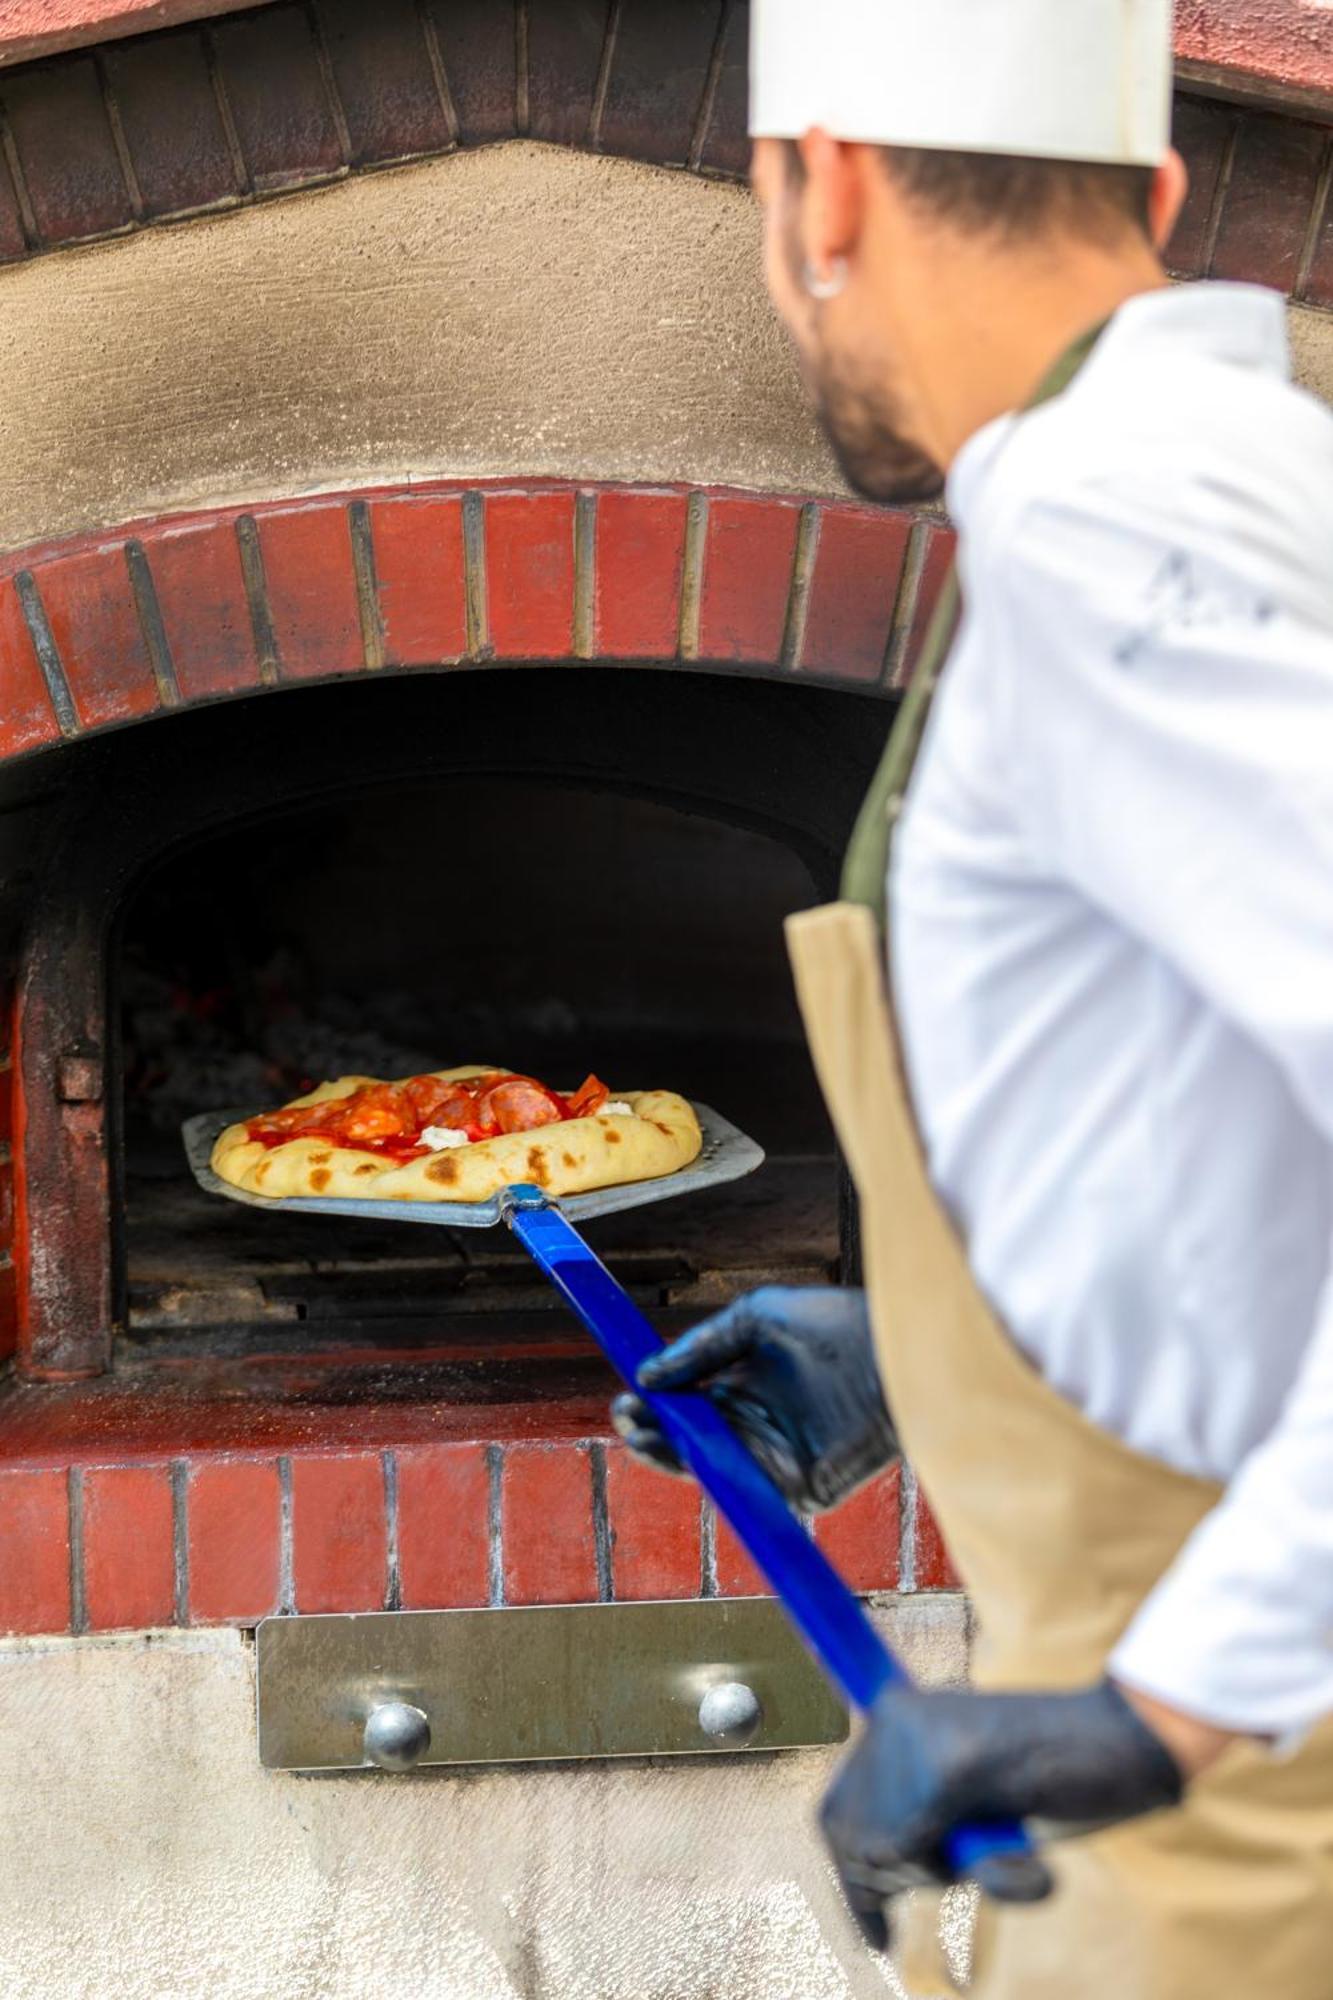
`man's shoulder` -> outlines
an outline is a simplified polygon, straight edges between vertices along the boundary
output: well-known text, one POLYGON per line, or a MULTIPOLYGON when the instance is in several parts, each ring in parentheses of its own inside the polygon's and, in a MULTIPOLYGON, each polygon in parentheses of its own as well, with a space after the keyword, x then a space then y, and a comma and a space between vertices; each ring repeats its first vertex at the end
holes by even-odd
POLYGON ((1064 505, 1114 524, 1135 509, 1145 525, 1163 516, 1180 532, 1194 524, 1201 532, 1218 534, 1263 523, 1322 553, 1333 572, 1333 411, 1289 378, 1201 357, 1157 357, 1151 365, 1090 372, 1062 396, 1020 417, 997 454, 976 525, 981 538, 999 547, 1020 530, 1029 509, 1064 505))

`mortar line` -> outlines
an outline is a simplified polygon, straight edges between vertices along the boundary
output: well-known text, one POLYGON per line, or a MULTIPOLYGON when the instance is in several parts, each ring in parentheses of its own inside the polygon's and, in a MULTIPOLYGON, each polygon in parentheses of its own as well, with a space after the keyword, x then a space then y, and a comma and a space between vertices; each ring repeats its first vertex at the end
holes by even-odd
POLYGON ((780 657, 782 671, 791 672, 800 667, 804 644, 809 601, 821 529, 821 510, 817 502, 809 502, 801 508, 780 657))
POLYGON ((174 1594, 173 1619, 178 1628, 190 1624, 190 1596, 188 1530, 188 1462, 182 1458, 171 1461, 170 1471, 172 1499, 173 1582, 174 1594))
POLYGON ((353 148, 350 129, 327 42, 317 0, 307 0, 305 11, 315 47, 317 67, 320 73, 327 104, 337 132, 344 169, 350 171, 352 164, 353 148))
POLYGON ((701 171, 703 154, 712 122, 724 58, 725 46, 735 7, 735 0, 724 0, 719 19, 699 107, 687 150, 686 165, 688 170, 697 173, 701 171))
POLYGON ((465 569, 466 640, 467 657, 476 660, 492 658, 489 626, 485 533, 485 501, 482 493, 474 491, 464 494, 462 505, 465 569))
POLYGON ((27 248, 31 253, 45 248, 44 240, 38 224, 25 171, 17 147, 6 108, 0 100, 0 147, 10 174, 27 248))
POLYGON ((923 574, 931 535, 931 523, 920 517, 912 525, 895 602, 879 685, 891 689, 898 688, 917 611, 923 574))
POLYGON ((1308 288, 1328 209, 1330 188, 1333 183, 1333 137, 1326 141, 1292 294, 1293 300, 1303 301, 1308 288))
POLYGON ((259 666, 259 679, 263 685, 276 685, 281 677, 281 661, 268 598, 266 577, 258 526, 253 515, 245 514, 238 517, 235 526, 253 635, 259 666))
POLYGON ((448 130, 450 147, 457 147, 459 140, 459 124, 437 28, 427 0, 415 0, 415 9, 438 97, 448 130))
POLYGON ((614 1600, 614 1585, 612 1559, 613 1542, 610 1525, 607 1492, 607 1469, 605 1445, 598 1440, 588 1444, 592 1497, 593 1536, 599 1601, 610 1602, 614 1600))
POLYGON ((904 1459, 902 1463, 900 1492, 899 1593, 910 1594, 917 1591, 916 1564, 916 1541, 919 1506, 919 1491, 915 1474, 911 1466, 904 1459))
POLYGON ((586 135, 585 144, 590 150, 599 151, 601 146, 601 127, 610 81, 621 17, 621 0, 610 0, 586 135))
POLYGON ((399 1492, 397 1459, 393 1449, 385 1449, 381 1453, 385 1500, 386 1530, 386 1580, 384 1609, 392 1613, 401 1609, 401 1582, 399 1536, 399 1492))
POLYGON ((125 544, 125 558, 140 627, 162 705, 169 708, 179 706, 181 695, 154 581, 146 553, 141 542, 133 538, 125 544))
POLYGON ((515 123, 517 136, 528 136, 530 132, 529 24, 527 0, 516 0, 515 13, 515 123))
POLYGON ((386 659, 386 647, 369 507, 365 500, 356 500, 349 505, 348 516, 356 592, 366 668, 372 671, 382 669, 386 659))
POLYGON ((202 33, 205 66, 231 158, 238 194, 241 198, 254 197, 255 191, 254 183, 242 145, 219 62, 213 33, 206 24, 202 33))
POLYGON ((486 1461, 488 1476, 487 1514, 488 1532, 488 1602, 492 1608, 503 1607, 505 1599, 502 1497, 503 1448, 496 1444, 486 1446, 486 1461))
POLYGON ((24 570, 16 575, 15 582, 23 615, 48 691, 62 735, 70 739, 80 733, 80 725, 71 691, 35 578, 30 571, 24 570))
POLYGON ((120 109, 106 69, 105 53, 98 49, 94 54, 94 72, 135 223, 142 226, 146 219, 147 212, 142 190, 124 129, 120 109))
POLYGON ((700 1494, 701 1513, 700 1526, 701 1564, 700 1596, 709 1600, 718 1596, 717 1550, 716 1541, 716 1516, 712 1505, 700 1494))
POLYGON ((283 1454, 277 1460, 280 1499, 279 1570, 279 1613, 289 1615, 295 1612, 293 1537, 293 1497, 292 1462, 289 1455, 283 1454))
POLYGON ((67 1489, 69 1532, 70 1626, 72 1634, 81 1635, 88 1631, 84 1559, 84 1472, 81 1466, 73 1466, 68 1469, 67 1489))
POLYGON ((693 661, 699 657, 701 601, 709 511, 708 496, 694 491, 688 498, 681 578, 677 653, 681 661, 693 661))
POLYGON ((1222 223, 1223 212, 1233 173, 1241 126, 1241 114, 1237 111, 1233 116, 1223 153, 1204 231, 1201 259, 1201 276, 1210 276, 1222 223))
POLYGON ((598 499, 595 491, 579 491, 575 500, 574 541, 575 577, 573 639, 574 656, 582 660, 591 660, 596 654, 595 613, 596 545, 598 499))

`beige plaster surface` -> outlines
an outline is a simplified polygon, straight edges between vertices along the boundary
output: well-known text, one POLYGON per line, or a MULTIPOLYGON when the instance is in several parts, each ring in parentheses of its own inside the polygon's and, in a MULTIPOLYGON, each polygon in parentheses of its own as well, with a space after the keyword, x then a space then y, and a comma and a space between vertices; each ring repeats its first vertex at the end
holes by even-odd
MULTIPOLYGON (((520 141, 352 180, 299 196, 38 259, 0 272, 0 550, 171 511, 387 481, 542 474, 645 481, 684 480, 833 495, 845 490, 802 394, 793 361, 762 289, 756 210, 744 189, 628 162, 520 141)), ((1333 402, 1333 313, 1291 308, 1297 373, 1333 402)))
POLYGON ((432 161, 255 207, 38 259, 0 274, 0 549, 161 511, 412 476, 530 474, 714 482, 826 492, 842 490, 762 288, 757 214, 747 191, 684 174, 523 142, 432 161))
MULTIPOLYGON (((841 1906, 811 1818, 832 1762, 827 1753, 390 1777, 373 1772, 313 1778, 261 1771, 255 1757, 253 1647, 236 1632, 5 1642, 0 1653, 0 1989, 8 2000, 563 2000, 870 2000, 901 1992, 890 1970, 863 1950, 841 1906)), ((958 1598, 918 1598, 887 1617, 920 1672, 956 1679, 964 1664, 963 1612, 958 1598)))

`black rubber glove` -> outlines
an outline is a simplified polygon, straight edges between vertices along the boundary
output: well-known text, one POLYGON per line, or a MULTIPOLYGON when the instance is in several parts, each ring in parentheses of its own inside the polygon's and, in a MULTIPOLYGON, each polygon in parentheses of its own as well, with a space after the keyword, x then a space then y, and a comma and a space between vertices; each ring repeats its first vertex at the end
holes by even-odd
MULTIPOLYGON (((1104 1826, 1177 1803, 1184 1784, 1175 1759, 1108 1680, 1091 1689, 1072 1693, 990 1695, 891 1688, 882 1695, 825 1798, 820 1818, 849 1902, 870 1945, 881 1950, 889 1944, 889 1905, 895 1895, 924 1883, 953 1881, 943 1848, 945 1835, 958 1825, 1008 1818, 1104 1826)), ((981 1888, 1000 1901, 1032 1902, 1049 1895, 1052 1878, 1038 1858, 998 1857, 976 1870, 981 1888)))
MULTIPOLYGON (((698 1391, 707 1393, 790 1502, 806 1513, 829 1509, 896 1457, 898 1447, 876 1366, 864 1292, 854 1289, 770 1287, 756 1290, 703 1323, 640 1367, 638 1383, 654 1391, 698 1391)), ((666 1471, 683 1470, 647 1404, 631 1391, 617 1398, 611 1411, 617 1431, 637 1455, 666 1471)))

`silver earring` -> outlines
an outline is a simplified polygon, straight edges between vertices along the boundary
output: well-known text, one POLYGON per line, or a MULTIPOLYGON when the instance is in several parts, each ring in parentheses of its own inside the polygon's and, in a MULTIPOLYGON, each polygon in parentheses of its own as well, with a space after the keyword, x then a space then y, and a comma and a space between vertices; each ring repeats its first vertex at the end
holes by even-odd
POLYGON ((824 272, 818 271, 810 261, 806 260, 803 269, 803 284, 809 296, 816 300, 825 301, 835 298, 844 290, 849 275, 846 257, 836 256, 824 272))

